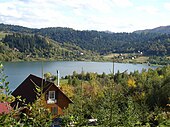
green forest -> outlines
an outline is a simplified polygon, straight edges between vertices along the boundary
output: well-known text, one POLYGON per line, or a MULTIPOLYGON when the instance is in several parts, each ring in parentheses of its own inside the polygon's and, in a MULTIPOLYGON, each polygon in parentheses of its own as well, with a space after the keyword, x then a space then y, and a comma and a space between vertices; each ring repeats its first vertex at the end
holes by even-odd
POLYGON ((79 47, 73 44, 65 43, 61 44, 54 41, 46 37, 40 36, 42 35, 32 34, 31 34, 11 33, 1 33, 1 35, 5 34, 4 37, 2 37, 0 44, 0 55, 1 53, 0 60, 3 61, 21 61, 44 60, 83 60, 87 59, 91 60, 95 59, 93 57, 94 55, 96 59, 100 56, 96 53, 94 53, 90 51, 83 50, 79 47))
POLYGON ((64 77, 68 80, 68 84, 65 84, 66 93, 71 97, 74 103, 66 112, 68 115, 64 116, 66 123, 70 120, 68 116, 73 115, 74 121, 78 126, 85 125, 87 124, 87 118, 94 118, 98 119, 97 126, 115 127, 114 126, 130 127, 139 126, 147 127, 166 126, 170 126, 170 91, 170 66, 165 66, 167 67, 158 68, 155 70, 149 69, 148 71, 144 70, 140 73, 137 71, 129 73, 126 72, 106 75, 105 73, 101 74, 93 73, 85 73, 83 72, 79 74, 73 71, 73 75, 64 77))
MULTIPOLYGON (((59 116, 62 120, 62 125, 65 127, 70 126, 70 123, 78 127, 88 126, 88 119, 91 118, 97 119, 96 126, 101 127, 156 127, 169 127, 170 125, 170 66, 166 66, 156 69, 142 70, 142 72, 134 71, 136 72, 127 73, 126 71, 122 73, 118 72, 114 74, 113 73, 109 74, 86 73, 83 71, 79 74, 75 72, 71 75, 66 76, 62 78, 61 83, 61 88, 68 97, 72 99, 74 103, 69 106, 70 107, 63 112, 65 112, 63 116, 59 116)), ((44 127, 49 127, 51 124, 51 114, 44 108, 40 97, 40 99, 31 105, 27 105, 31 112, 29 115, 25 113, 20 115, 17 109, 8 114, 0 115, 0 126, 4 126, 9 127, 11 126, 16 127, 22 126, 39 127, 40 125, 44 125, 44 127)), ((11 102, 15 99, 20 99, 11 97, 9 88, 8 87, 7 77, 3 71, 3 66, 1 63, 0 74, 1 87, 0 98, 0 102, 11 102)))
MULTIPOLYGON (((89 31, 83 31, 75 30, 70 28, 54 27, 51 28, 33 29, 20 26, 10 25, 0 24, 0 31, 16 33, 27 34, 41 35, 41 36, 49 38, 61 44, 66 43, 73 44, 81 48, 82 49, 87 50, 94 51, 102 55, 104 54, 113 53, 131 53, 141 51, 146 55, 154 55, 159 56, 166 55, 170 55, 170 36, 168 32, 164 33, 145 32, 119 33, 96 31, 93 30, 89 31)), ((24 41, 23 41, 23 43, 28 43, 24 41)), ((164 27, 164 31, 166 31, 165 29, 164 27)), ((15 42, 10 42, 13 43, 15 42)))
MULTIPOLYGON (((12 25, 0 24, 0 61, 15 61, 50 60, 61 60, 96 61, 110 61, 113 59, 105 59, 104 55, 105 56, 114 53, 122 54, 123 53, 131 54, 135 54, 142 51, 142 55, 151 58, 144 62, 146 63, 149 62, 152 64, 161 64, 165 65, 169 64, 170 48, 170 40, 169 27, 164 27, 164 32, 161 27, 156 29, 156 32, 152 31, 137 31, 130 33, 117 33, 101 31, 95 31, 93 30, 89 31, 85 31, 75 30, 70 28, 56 27, 36 29, 19 26, 12 25), (165 59, 159 61, 160 57, 165 59)), ((121 60, 117 60, 118 63, 121 60)))

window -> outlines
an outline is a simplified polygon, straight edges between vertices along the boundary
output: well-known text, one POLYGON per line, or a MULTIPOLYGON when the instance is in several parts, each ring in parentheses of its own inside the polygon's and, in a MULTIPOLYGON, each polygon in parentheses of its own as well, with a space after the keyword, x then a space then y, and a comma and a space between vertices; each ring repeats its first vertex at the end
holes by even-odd
POLYGON ((55 91, 49 91, 49 98, 47 99, 54 100, 55 100, 55 91))
POLYGON ((48 104, 52 103, 56 103, 55 91, 49 91, 48 94, 48 98, 47 102, 48 104))

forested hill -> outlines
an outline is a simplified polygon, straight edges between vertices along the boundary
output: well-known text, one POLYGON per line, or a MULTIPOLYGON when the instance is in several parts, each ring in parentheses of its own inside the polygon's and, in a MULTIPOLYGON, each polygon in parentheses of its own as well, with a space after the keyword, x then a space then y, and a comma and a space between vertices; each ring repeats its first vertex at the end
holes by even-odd
POLYGON ((141 30, 134 31, 134 33, 153 33, 166 34, 170 34, 170 26, 162 26, 155 28, 151 29, 141 30))
POLYGON ((25 33, 23 32, 28 33, 32 33, 36 31, 37 30, 39 29, 34 29, 21 26, 15 25, 9 25, 1 23, 0 26, 0 31, 4 31, 9 32, 9 31, 12 32, 18 32, 25 33))
POLYGON ((146 55, 159 55, 157 56, 166 55, 170 55, 170 35, 168 34, 162 34, 149 32, 147 33, 143 32, 139 33, 132 32, 134 33, 112 33, 96 31, 83 31, 75 30, 70 28, 54 27, 51 28, 33 29, 19 26, 9 25, 0 24, 0 31, 5 31, 26 33, 40 35, 51 39, 61 44, 66 43, 70 43, 68 44, 79 46, 81 49, 93 51, 97 52, 103 55, 103 54, 116 53, 131 53, 136 52, 140 50, 141 51, 146 55))
MULTIPOLYGON (((132 46, 141 41, 143 41, 144 37, 143 39, 142 35, 141 35, 133 33, 110 33, 95 31, 80 31, 67 28, 47 28, 43 29, 40 29, 38 33, 39 34, 50 37, 52 39, 62 43, 65 42, 69 42, 77 45, 84 49, 89 50, 95 51, 101 54, 106 54, 110 52, 133 52, 139 50, 138 46, 137 48, 134 47, 132 46)), ((148 40, 148 36, 144 38, 147 40, 148 40)))
POLYGON ((5 33, 1 32, 0 34, 1 38, 0 43, 0 61, 9 61, 28 60, 53 60, 82 60, 86 59, 91 60, 93 56, 94 55, 92 54, 97 55, 89 51, 88 52, 75 45, 73 45, 66 43, 61 44, 46 37, 40 36, 42 35, 33 34, 13 33, 5 33))

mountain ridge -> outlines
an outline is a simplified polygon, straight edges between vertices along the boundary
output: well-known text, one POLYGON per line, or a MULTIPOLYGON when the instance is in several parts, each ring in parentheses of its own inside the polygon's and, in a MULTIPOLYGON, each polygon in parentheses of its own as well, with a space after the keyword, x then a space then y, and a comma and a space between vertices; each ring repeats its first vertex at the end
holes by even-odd
MULTIPOLYGON (((30 60, 28 61, 37 60, 79 60, 90 59, 92 58, 87 56, 93 56, 91 52, 88 52, 75 45, 72 45, 68 43, 64 43, 62 44, 55 41, 46 37, 39 35, 35 34, 17 33, 10 32, 6 33, 0 32, 0 61, 18 61, 23 60, 25 61, 30 60)), ((97 55, 96 52, 95 55, 97 55)))
POLYGON ((153 33, 166 34, 170 34, 170 25, 166 26, 160 26, 152 29, 138 30, 134 31, 134 33, 153 33))
MULTIPOLYGON (((89 52, 98 53, 101 55, 106 55, 110 53, 132 53, 140 51, 144 52, 143 53, 143 55, 156 55, 160 56, 165 55, 170 55, 170 34, 166 33, 166 34, 161 33, 147 32, 139 32, 125 33, 127 32, 119 33, 115 33, 102 31, 88 30, 79 31, 81 30, 75 30, 71 28, 57 27, 51 27, 38 29, 34 29, 20 26, 10 25, 0 24, 0 31, 4 31, 8 32, 24 34, 31 34, 41 36, 45 38, 48 38, 62 45, 67 44, 76 46, 85 51, 89 52)), ((25 45, 26 41, 21 42, 25 45)), ((161 27, 162 29, 166 29, 166 27, 164 28, 161 27)), ((168 28, 167 33, 169 30, 168 28)), ((163 31, 166 32, 165 30, 163 31)), ((7 42, 2 42, 5 43, 7 42)), ((69 51, 69 46, 68 49, 69 51)))
POLYGON ((0 23, 0 31, 6 31, 6 30, 15 32, 19 32, 34 33, 47 29, 68 29, 78 31, 94 31, 106 33, 110 34, 115 33, 155 33, 170 34, 170 25, 164 26, 159 26, 154 28, 141 30, 136 30, 132 32, 113 32, 108 30, 104 31, 92 30, 77 30, 73 28, 65 27, 53 27, 37 28, 31 28, 23 26, 18 25, 14 25, 8 24, 0 23))

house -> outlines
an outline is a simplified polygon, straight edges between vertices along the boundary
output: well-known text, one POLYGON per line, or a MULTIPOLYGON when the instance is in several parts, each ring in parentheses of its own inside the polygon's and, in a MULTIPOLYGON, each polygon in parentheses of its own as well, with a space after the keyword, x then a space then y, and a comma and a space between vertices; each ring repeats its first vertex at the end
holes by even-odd
MULTIPOLYGON (((22 98, 20 99, 25 99, 25 100, 24 104, 32 103, 36 101, 38 98, 37 91, 37 87, 40 88, 42 88, 42 94, 44 97, 46 107, 49 109, 54 116, 61 115, 63 114, 63 109, 67 108, 70 103, 74 103, 61 91, 62 90, 53 83, 46 80, 31 74, 12 92, 12 95, 15 97, 19 96, 22 98)), ((24 105, 21 102, 20 102, 16 100, 10 105, 15 108, 16 106, 21 107, 24 105)))

